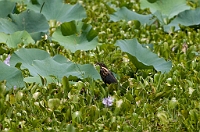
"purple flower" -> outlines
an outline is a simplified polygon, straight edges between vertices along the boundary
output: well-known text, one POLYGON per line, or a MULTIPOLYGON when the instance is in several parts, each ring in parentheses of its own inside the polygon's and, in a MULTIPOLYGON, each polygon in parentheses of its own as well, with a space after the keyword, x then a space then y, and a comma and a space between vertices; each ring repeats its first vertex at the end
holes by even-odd
POLYGON ((17 88, 17 86, 14 86, 13 89, 16 90, 17 88))
POLYGON ((9 54, 8 56, 4 61, 5 64, 9 66, 10 66, 10 58, 11 56, 9 54))
POLYGON ((107 97, 109 98, 104 98, 102 102, 105 106, 106 107, 112 106, 113 104, 114 98, 110 96, 107 97))

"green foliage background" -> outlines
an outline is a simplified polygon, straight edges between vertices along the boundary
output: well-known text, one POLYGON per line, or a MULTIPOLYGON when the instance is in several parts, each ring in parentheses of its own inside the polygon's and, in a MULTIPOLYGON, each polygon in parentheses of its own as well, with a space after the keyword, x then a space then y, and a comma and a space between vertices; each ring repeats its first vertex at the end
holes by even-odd
MULTIPOLYGON (((11 5, 6 12, 9 14, 13 11, 20 14, 18 15, 27 20, 34 20, 34 18, 28 19, 26 13, 30 13, 34 16, 38 13, 42 24, 42 29, 36 22, 34 27, 19 25, 21 19, 16 20, 18 14, 7 15, 1 13, 0 26, 1 35, 0 38, 1 45, 0 50, 0 59, 3 61, 10 53, 11 57, 11 67, 7 66, 1 62, 0 107, 0 130, 5 131, 117 131, 198 131, 200 128, 200 104, 199 53, 199 42, 200 35, 198 18, 191 19, 187 20, 187 13, 198 14, 199 10, 199 1, 191 0, 178 0, 174 3, 172 2, 164 8, 159 8, 159 3, 165 0, 157 0, 157 3, 148 3, 144 0, 84 0, 80 1, 74 0, 65 0, 65 3, 76 4, 75 7, 81 10, 83 9, 87 12, 82 14, 83 17, 75 17, 71 20, 65 20, 62 16, 58 16, 52 13, 54 17, 48 17, 48 24, 45 18, 50 14, 42 15, 37 8, 42 9, 34 6, 29 2, 17 0, 17 6, 11 5), (141 61, 143 68, 139 67, 134 63, 138 57, 122 49, 119 43, 126 39, 136 38, 141 47, 155 55, 155 59, 160 58, 173 65, 166 65, 172 69, 167 72, 156 71, 155 65, 150 65, 144 62, 152 58, 143 54, 139 54, 145 61, 141 61), (100 79, 93 66, 94 62, 104 62, 110 70, 114 72, 119 82, 119 86, 113 85, 105 85, 100 79), (90 49, 83 47, 73 51, 65 47, 62 41, 66 39, 71 35, 78 40, 86 42, 95 39, 94 46, 90 49), (119 18, 116 12, 121 10, 126 12, 125 7, 129 10, 127 14, 133 14, 129 11, 135 11, 139 15, 138 19, 126 19, 122 20, 124 12, 120 13, 119 18), (109 107, 105 107, 102 103, 102 99, 110 95, 115 99, 113 106, 109 107), (182 5, 182 8, 178 8, 171 14, 167 11, 172 8, 171 4, 177 4, 182 5), (153 7, 157 7, 157 11, 144 7, 150 4, 153 7), (76 20, 82 20, 82 24, 78 26, 74 24, 76 20), (12 23, 10 28, 4 28, 5 24, 12 23), (150 21, 146 22, 151 14, 154 21, 150 21), (39 11, 37 12, 26 10, 30 8, 39 11), (70 31, 65 34, 60 34, 61 31, 65 32, 66 30, 70 31), (180 16, 185 16, 186 19, 180 20, 180 16), (30 52, 26 49, 36 50, 30 52), (38 59, 39 55, 44 61, 38 59), (55 35, 62 35, 56 38, 55 35), (43 53, 38 52, 39 48, 43 53), (28 54, 35 53, 35 56, 28 54), (17 87, 12 87, 17 83, 17 87), (11 19, 7 20, 8 15, 11 19), (172 24, 175 28, 171 27, 172 24)), ((42 0, 32 0, 35 2, 42 6, 42 0)), ((44 7, 44 11, 49 9, 44 7)))

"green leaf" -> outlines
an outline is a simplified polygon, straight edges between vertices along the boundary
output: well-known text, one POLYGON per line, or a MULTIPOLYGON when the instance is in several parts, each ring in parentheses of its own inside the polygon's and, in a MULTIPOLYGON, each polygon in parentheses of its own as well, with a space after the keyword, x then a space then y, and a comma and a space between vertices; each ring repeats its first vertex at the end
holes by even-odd
POLYGON ((93 65, 89 64, 85 64, 83 65, 77 64, 77 68, 79 68, 76 70, 80 69, 80 70, 83 74, 83 78, 85 78, 89 77, 94 79, 95 80, 100 79, 101 78, 99 74, 96 69, 95 69, 93 65))
POLYGON ((0 1, 0 7, 1 11, 0 12, 0 16, 1 18, 9 16, 7 15, 11 13, 15 10, 14 9, 16 4, 15 2, 7 1, 0 1))
POLYGON ((67 63, 71 64, 72 62, 62 55, 58 54, 54 56, 53 59, 59 63, 67 63))
POLYGON ((26 45, 32 43, 32 44, 35 43, 35 42, 30 35, 31 34, 27 34, 29 33, 25 31, 19 31, 17 32, 16 32, 10 35, 8 35, 4 33, 0 33, 1 34, 0 37, 0 42, 3 43, 7 44, 9 46, 7 47, 16 48, 18 44, 24 44, 26 45))
POLYGON ((108 11, 109 14, 111 14, 115 12, 115 11, 112 7, 112 6, 111 2, 106 2, 108 3, 102 2, 108 11))
POLYGON ((65 75, 62 79, 62 82, 63 88, 66 92, 66 93, 70 92, 71 88, 69 85, 69 80, 65 75))
POLYGON ((72 122, 75 122, 80 123, 82 119, 82 115, 81 111, 77 111, 73 113, 72 116, 72 122))
POLYGON ((19 50, 14 52, 11 56, 10 63, 10 65, 14 67, 17 63, 22 63, 21 68, 22 69, 27 69, 29 70, 31 75, 34 76, 38 76, 38 75, 35 71, 35 69, 32 64, 33 64, 34 59, 35 60, 45 60, 43 59, 47 58, 51 56, 45 51, 38 49, 33 49, 35 48, 29 49, 22 48, 20 49, 19 50))
POLYGON ((178 104, 178 102, 174 96, 169 102, 168 106, 170 110, 171 109, 174 109, 178 104))
POLYGON ((4 33, 0 32, 0 43, 6 43, 8 38, 8 35, 4 33))
MULTIPOLYGON (((91 31, 92 27, 89 25, 85 24, 81 22, 77 22, 76 24, 75 22, 76 27, 77 28, 73 30, 77 30, 77 34, 75 34, 68 36, 63 36, 63 34, 67 34, 68 30, 61 29, 60 27, 54 32, 52 36, 52 40, 59 42, 59 44, 63 46, 67 49, 71 50, 73 53, 78 50, 82 50, 85 51, 93 49, 98 45, 98 41, 97 34, 95 34, 91 31)), ((65 24, 64 22, 61 26, 64 24, 65 24)))
MULTIPOLYGON (((26 83, 32 83, 41 84, 42 87, 42 83, 43 84, 41 79, 39 75, 38 76, 30 77, 25 77, 24 80, 26 83)), ((47 82, 47 84, 53 83, 57 82, 54 80, 56 79, 50 76, 43 76, 43 78, 45 78, 47 82)))
POLYGON ((41 79, 37 76, 33 77, 25 77, 24 80, 26 83, 31 83, 42 84, 42 83, 41 79))
POLYGON ((76 131, 75 127, 71 124, 68 124, 66 128, 67 131, 70 132, 76 132, 76 131))
POLYGON ((92 28, 91 28, 88 33, 86 37, 88 41, 89 41, 93 40, 97 35, 98 37, 98 32, 92 28))
POLYGON ((190 117, 192 121, 197 122, 198 122, 198 116, 199 118, 198 114, 199 116, 199 111, 196 109, 191 109, 189 112, 190 117))
POLYGON ((150 68, 154 67, 157 71, 161 71, 162 73, 167 72, 169 72, 172 66, 172 65, 171 61, 166 62, 163 58, 159 58, 158 55, 157 55, 153 53, 148 49, 143 47, 137 40, 137 39, 133 38, 135 39, 123 40, 118 40, 116 43, 116 45, 120 47, 122 51, 128 53, 130 58, 132 62, 137 68, 141 69, 150 68))
POLYGON ((158 0, 154 3, 150 3, 146 0, 142 0, 140 1, 141 9, 149 8, 152 14, 153 14, 157 11, 160 11, 162 15, 165 18, 166 17, 170 19, 172 18, 181 12, 187 10, 191 8, 187 5, 186 0, 158 0))
POLYGON ((156 19, 152 19, 153 15, 142 15, 135 12, 127 9, 126 7, 123 7, 121 8, 116 12, 110 16, 110 20, 114 21, 114 22, 122 20, 128 21, 133 20, 137 20, 142 24, 146 24, 151 25, 155 20, 156 19))
POLYGON ((44 60, 35 60, 33 63, 35 70, 36 68, 37 73, 43 76, 47 76, 52 75, 56 77, 58 77, 58 79, 60 79, 65 76, 68 77, 71 75, 71 76, 75 76, 82 79, 83 78, 91 77, 92 78, 96 80, 101 78, 100 77, 100 76, 96 69, 95 69, 93 65, 89 64, 79 65, 81 64, 77 64, 70 62, 72 63, 59 63, 52 59, 52 58, 48 58, 44 60))
POLYGON ((146 0, 150 3, 154 3, 158 0, 146 0))
POLYGON ((166 126, 169 122, 167 113, 164 111, 160 111, 157 113, 157 117, 161 120, 159 121, 163 124, 166 124, 166 126))
POLYGON ((50 75, 54 76, 60 80, 64 76, 69 77, 70 75, 75 76, 81 78, 81 74, 80 72, 76 70, 76 68, 75 64, 70 64, 62 63, 62 64, 57 62, 50 57, 48 58, 47 58, 43 60, 34 60, 33 62, 34 72, 42 76, 50 76, 50 75))
POLYGON ((61 55, 57 55, 53 57, 49 57, 51 56, 45 51, 37 49, 26 49, 22 48, 12 54, 10 61, 10 66, 14 66, 19 63, 21 63, 21 69, 28 69, 32 77, 26 77, 24 80, 29 83, 36 82, 42 84, 40 77, 40 76, 46 79, 47 80, 47 84, 54 82, 61 81, 61 80, 64 76, 68 77, 70 76, 74 76, 80 78, 85 78, 90 77, 96 80, 96 79, 100 79, 99 73, 96 70, 93 65, 89 64, 82 65, 76 64, 68 60, 68 59, 61 55))
POLYGON ((195 3, 197 7, 200 7, 200 1, 198 0, 187 0, 190 2, 195 3))
POLYGON ((0 76, 1 74, 0 79, 0 81, 6 80, 6 85, 8 89, 15 87, 13 86, 20 87, 24 87, 25 85, 24 80, 23 82, 23 77, 21 71, 14 67, 8 66, 1 61, 0 62, 0 76))
POLYGON ((18 14, 11 14, 10 16, 11 20, 0 18, 0 32, 5 32, 3 33, 11 34, 17 31, 24 31, 24 30, 28 32, 34 39, 35 40, 37 40, 41 38, 41 34, 47 32, 49 28, 48 22, 47 21, 43 15, 39 13, 35 13, 34 11, 28 10, 18 14))
POLYGON ((171 27, 175 27, 174 31, 176 31, 180 29, 179 24, 186 26, 188 26, 199 25, 200 23, 200 17, 199 19, 200 13, 200 8, 196 8, 198 9, 191 10, 187 10, 183 12, 182 12, 173 20, 172 20, 170 24, 164 26, 164 31, 169 32, 171 32, 171 27))
POLYGON ((154 67, 150 65, 146 65, 138 60, 138 58, 128 53, 127 53, 129 58, 131 61, 132 62, 133 62, 136 67, 140 69, 151 69, 154 67))
POLYGON ((72 22, 66 22, 61 25, 61 31, 64 37, 65 36, 69 36, 76 33, 77 31, 76 30, 76 26, 74 22, 75 21, 70 21, 72 22))
POLYGON ((62 1, 64 0, 48 0, 48 2, 45 0, 38 0, 38 3, 40 4, 33 4, 29 3, 27 8, 33 10, 38 13, 40 13, 41 10, 41 13, 45 16, 47 20, 56 20, 62 22, 68 22, 74 20, 81 20, 87 17, 86 14, 86 12, 83 7, 79 4, 78 3, 74 5, 66 4, 62 1))
POLYGON ((60 99, 56 98, 51 98, 53 99, 49 99, 48 102, 48 106, 51 110, 58 109, 58 108, 60 104, 60 99))
POLYGON ((47 82, 46 78, 43 77, 39 75, 41 82, 43 86, 46 86, 47 82))

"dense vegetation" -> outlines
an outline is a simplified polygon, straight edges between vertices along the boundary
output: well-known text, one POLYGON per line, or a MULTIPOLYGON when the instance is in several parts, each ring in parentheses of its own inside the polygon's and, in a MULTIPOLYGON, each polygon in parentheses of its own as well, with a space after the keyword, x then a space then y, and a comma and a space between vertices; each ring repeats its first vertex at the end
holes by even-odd
POLYGON ((199 52, 200 32, 199 28, 200 20, 200 2, 196 0, 104 0, 65 0, 64 4, 62 0, 50 0, 46 3, 45 0, 13 0, 7 1, 0 2, 1 13, 0 11, 0 19, 0 76, 0 130, 5 131, 97 131, 140 131, 144 132, 157 131, 196 131, 200 129, 200 105, 199 52), (118 84, 104 84, 99 75, 99 67, 94 65, 97 62, 103 62, 114 74, 118 80, 118 84))

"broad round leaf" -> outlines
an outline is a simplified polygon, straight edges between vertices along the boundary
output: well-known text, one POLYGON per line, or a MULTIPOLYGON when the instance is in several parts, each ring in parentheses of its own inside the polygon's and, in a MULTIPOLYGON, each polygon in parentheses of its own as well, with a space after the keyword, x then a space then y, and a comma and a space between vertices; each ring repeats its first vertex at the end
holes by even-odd
POLYGON ((59 42, 59 44, 63 46, 67 49, 68 49, 72 52, 74 52, 78 50, 82 50, 85 51, 94 49, 98 44, 98 40, 96 36, 98 35, 89 35, 94 33, 90 32, 92 29, 92 27, 81 22, 77 22, 76 25, 76 29, 73 30, 77 30, 77 34, 74 34, 69 36, 65 36, 62 34, 66 34, 64 35, 68 34, 64 32, 68 32, 67 28, 64 29, 63 27, 61 30, 62 25, 65 25, 65 23, 64 23, 54 32, 52 36, 52 40, 59 42))
POLYGON ((129 56, 132 61, 132 62, 137 68, 142 69, 146 68, 150 68, 154 67, 157 71, 161 71, 162 73, 167 72, 169 72, 172 66, 172 65, 171 61, 166 62, 163 58, 159 58, 158 55, 157 55, 153 53, 148 49, 143 47, 137 40, 137 39, 133 38, 135 39, 123 40, 118 40, 116 43, 116 45, 120 47, 122 51, 127 53, 131 56, 129 56))
POLYGON ((51 56, 45 51, 38 49, 25 49, 23 48, 19 50, 14 52, 11 57, 10 61, 10 65, 14 67, 17 63, 21 63, 21 69, 28 69, 30 73, 33 77, 26 77, 25 80, 26 82, 30 83, 34 82, 42 84, 40 76, 44 77, 47 81, 48 84, 57 81, 55 78, 59 80, 60 81, 64 76, 68 77, 70 76, 74 76, 80 78, 85 78, 90 77, 96 80, 100 78, 99 74, 96 70, 93 65, 89 64, 82 65, 76 64, 68 60, 68 59, 61 55, 57 55, 53 57, 49 57, 51 56))
POLYGON ((85 78, 89 77, 95 79, 93 80, 101 79, 100 75, 94 67, 94 66, 90 64, 86 64, 82 65, 77 64, 78 69, 80 69, 80 70, 83 74, 83 78, 85 78))
POLYGON ((16 51, 12 54, 10 61, 10 65, 13 66, 14 66, 18 63, 19 63, 23 64, 21 66, 22 69, 27 69, 29 70, 31 75, 33 76, 37 76, 38 75, 35 71, 35 69, 32 64, 33 64, 33 60, 42 60, 51 56, 45 51, 38 49, 27 49, 23 48, 16 51))
MULTIPOLYGON (((40 76, 36 76, 32 77, 25 77, 24 80, 26 83, 34 83, 43 85, 42 81, 40 76)), ((50 76, 43 76, 43 78, 45 78, 47 82, 47 84, 55 83, 56 81, 54 80, 56 79, 50 76)))
POLYGON ((164 26, 164 31, 169 32, 171 32, 171 27, 175 27, 174 31, 176 31, 180 29, 179 24, 186 26, 199 25, 200 23, 200 8, 198 8, 194 10, 187 10, 183 12, 182 12, 173 20, 172 20, 170 24, 164 26))
POLYGON ((15 7, 16 3, 15 2, 7 1, 0 1, 0 7, 1 11, 0 12, 0 16, 1 18, 6 17, 7 17, 8 14, 12 13, 15 7))
POLYGON ((14 67, 8 66, 1 61, 0 62, 0 76, 1 74, 0 79, 0 81, 6 80, 6 84, 7 88, 10 88, 8 89, 15 87, 24 87, 25 85, 24 80, 23 82, 23 77, 21 71, 14 67))
POLYGON ((58 54, 54 56, 53 59, 54 60, 58 62, 59 63, 67 63, 71 64, 72 62, 62 55, 58 54))
POLYGON ((28 9, 31 9, 38 13, 40 13, 40 12, 45 16, 47 20, 56 20, 62 22, 68 22, 74 20, 81 20, 87 17, 86 14, 86 12, 83 7, 79 4, 78 3, 74 5, 67 4, 63 3, 63 0, 48 0, 48 2, 45 0, 38 0, 38 3, 40 4, 28 4, 28 9))
POLYGON ((6 43, 8 38, 8 35, 5 33, 0 32, 0 43, 6 43))
POLYGON ((46 33, 48 31, 49 27, 48 23, 46 19, 43 15, 39 13, 35 13, 34 11, 28 10, 18 14, 11 14, 10 16, 12 20, 13 21, 11 21, 7 19, 0 19, 0 32, 5 32, 3 33, 11 34, 17 31, 22 31, 26 30, 27 32, 31 34, 32 38, 33 36, 35 40, 41 39, 39 38, 41 34, 42 33, 46 33), (36 37, 37 35, 37 39, 36 37))
POLYGON ((120 8, 117 12, 113 13, 110 17, 110 20, 114 21, 114 22, 122 20, 130 21, 131 20, 137 20, 142 24, 148 24, 148 25, 152 24, 155 20, 156 19, 152 19, 153 15, 142 15, 135 12, 127 9, 126 7, 124 7, 120 8))
POLYGON ((62 64, 57 62, 50 57, 48 58, 47 58, 43 60, 34 60, 33 62, 33 66, 35 70, 36 73, 42 76, 49 76, 51 75, 57 77, 59 79, 63 79, 61 78, 65 76, 68 77, 71 75, 71 76, 75 76, 80 78, 81 77, 81 73, 80 72, 76 70, 76 68, 75 64, 71 64, 63 63, 62 64))
POLYGON ((187 5, 186 0, 158 0, 154 3, 150 3, 146 0, 142 0, 140 1, 141 5, 141 9, 149 8, 152 14, 153 14, 157 11, 160 11, 163 17, 172 18, 176 15, 183 11, 190 9, 191 8, 187 5))
POLYGON ((12 48, 16 48, 18 44, 24 44, 26 45, 32 43, 32 44, 35 43, 35 42, 30 35, 31 34, 29 34, 25 31, 18 31, 10 35, 8 35, 4 33, 0 33, 1 34, 0 37, 0 42, 3 43, 7 44, 7 46, 12 48))

